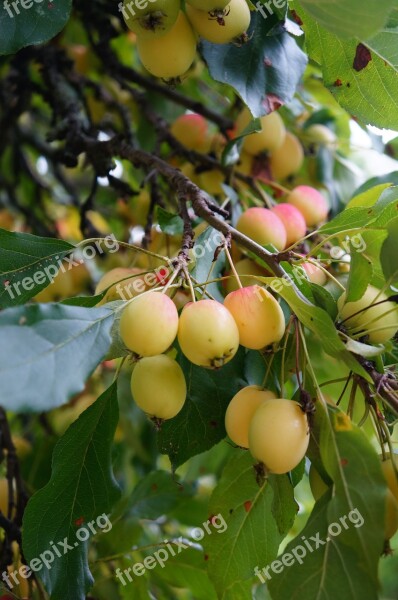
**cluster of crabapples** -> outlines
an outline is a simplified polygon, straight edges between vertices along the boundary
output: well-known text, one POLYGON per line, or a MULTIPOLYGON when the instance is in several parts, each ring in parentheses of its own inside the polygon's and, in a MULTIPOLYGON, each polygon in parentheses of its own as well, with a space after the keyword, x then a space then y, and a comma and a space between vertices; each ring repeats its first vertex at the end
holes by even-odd
POLYGON ((132 395, 137 405, 150 416, 159 419, 172 419, 182 408, 186 399, 186 383, 181 367, 168 353, 176 338, 182 352, 191 363, 204 368, 219 369, 235 356, 240 344, 249 349, 261 349, 281 340, 285 330, 285 318, 279 304, 272 294, 258 285, 252 285, 229 293, 222 303, 208 298, 186 303, 179 316, 176 305, 167 294, 156 291, 150 291, 133 298, 122 311, 120 322, 120 334, 124 344, 137 359, 133 370, 131 382, 132 395))
POLYGON ((150 0, 137 2, 133 0, 125 0, 119 6, 127 25, 137 36, 137 49, 141 60, 147 71, 156 77, 169 80, 178 79, 188 71, 195 59, 198 39, 201 38, 217 44, 225 44, 231 42, 242 43, 247 39, 246 32, 250 24, 250 11, 246 0, 187 0, 183 12, 181 0, 150 0))

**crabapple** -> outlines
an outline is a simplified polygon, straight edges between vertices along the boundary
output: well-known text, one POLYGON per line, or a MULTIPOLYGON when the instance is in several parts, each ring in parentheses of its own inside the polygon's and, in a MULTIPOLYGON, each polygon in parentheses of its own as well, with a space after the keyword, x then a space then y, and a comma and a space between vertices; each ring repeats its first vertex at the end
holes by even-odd
POLYGON ((178 341, 184 355, 195 365, 211 368, 219 368, 231 360, 238 350, 239 344, 239 331, 232 315, 221 303, 213 300, 201 300, 187 304, 183 309, 180 318, 178 333, 178 341))
POLYGON ((178 117, 171 126, 170 130, 172 134, 183 146, 189 150, 196 150, 205 153, 209 151, 211 142, 208 129, 208 124, 205 118, 198 114, 185 114, 178 117))
MULTIPOLYGON (((127 300, 140 293, 136 291, 137 281, 142 279, 137 277, 142 271, 136 268, 129 268, 119 267, 109 271, 102 276, 95 289, 95 295, 98 295, 108 289, 100 303, 101 304, 117 300, 127 300)), ((142 283, 143 288, 141 292, 145 291, 146 287, 143 281, 142 283)))
MULTIPOLYGON (((383 473, 387 482, 387 484, 391 492, 397 501, 398 503, 398 479, 396 471, 394 468, 392 459, 390 454, 388 454, 385 461, 384 459, 381 464, 383 473)), ((398 468, 398 454, 394 454, 393 456, 396 470, 398 468)))
POLYGON ((276 394, 270 390, 265 390, 259 386, 252 385, 243 388, 233 397, 228 406, 225 416, 225 428, 230 439, 237 445, 244 448, 249 448, 249 442, 248 436, 250 423, 253 416, 258 407, 264 402, 272 398, 276 398, 276 394))
POLYGON ((398 529, 398 502, 390 490, 391 489, 387 489, 386 503, 385 522, 385 527, 384 531, 385 539, 388 540, 392 538, 398 529))
MULTIPOLYGON (((9 488, 9 484, 7 478, 0 478, 0 510, 3 515, 8 517, 8 506, 9 488)), ((15 517, 16 511, 15 506, 12 511, 12 518, 15 517)), ((15 500, 16 490, 13 483, 14 495, 14 504, 15 500)))
POLYGON ((187 15, 193 27, 198 34, 206 40, 218 44, 226 44, 243 35, 247 30, 250 24, 250 10, 247 4, 246 0, 231 0, 223 10, 217 12, 214 16, 202 8, 198 9, 189 4, 186 5, 186 9, 187 15))
POLYGON ((305 455, 309 442, 309 428, 307 418, 298 403, 290 400, 277 398, 268 400, 257 409, 251 421, 249 431, 249 448, 253 457, 263 463, 269 472, 277 474, 284 474, 295 468, 305 455))
MULTIPOLYGON (((258 282, 255 278, 256 276, 261 277, 265 277, 269 275, 267 271, 252 260, 248 258, 241 259, 234 266, 238 276, 243 276, 241 282, 244 287, 252 286, 258 284, 258 282), (253 276, 251 277, 245 277, 247 276, 253 276)), ((232 274, 232 271, 227 273, 232 276, 225 282, 225 288, 228 294, 239 289, 239 285, 236 279, 232 274)))
POLYGON ((301 143, 295 135, 287 131, 283 144, 270 155, 269 165, 273 177, 278 180, 283 180, 299 171, 304 161, 304 152, 301 143))
POLYGON ((137 49, 141 60, 146 70, 154 76, 165 79, 170 79, 177 78, 185 74, 192 64, 195 58, 197 41, 195 34, 189 22, 184 13, 181 10, 176 22, 170 30, 159 38, 152 39, 142 38, 140 35, 137 39, 137 49))
POLYGON ((287 237, 286 230, 280 218, 275 213, 268 209, 260 207, 252 207, 245 211, 240 217, 236 225, 237 230, 249 237, 262 246, 269 244, 273 244, 278 250, 282 251, 286 246, 286 241, 287 237))
POLYGON ((181 410, 186 400, 187 390, 184 374, 179 364, 174 360, 168 356, 162 354, 157 356, 148 357, 140 359, 134 367, 131 379, 131 390, 133 398, 137 405, 146 413, 152 417, 165 420, 175 417, 181 410))
POLYGON ((177 334, 178 326, 178 314, 176 306, 167 295, 156 292, 149 292, 132 300, 123 311, 120 321, 120 333, 123 341, 128 349, 140 356, 153 356, 165 352, 172 344, 177 334))
POLYGON ((187 4, 188 4, 197 9, 202 11, 211 12, 215 10, 223 9, 229 4, 230 0, 187 0, 187 4))
POLYGON ((122 13, 127 26, 132 31, 137 34, 140 38, 153 40, 155 38, 161 37, 171 29, 175 23, 178 17, 180 9, 180 0, 151 0, 145 3, 133 2, 130 0, 124 0, 123 4, 122 13))
POLYGON ((335 133, 330 129, 324 125, 320 124, 314 124, 306 128, 304 132, 306 139, 311 143, 316 143, 321 145, 334 146, 337 140, 335 133))
POLYGON ((319 473, 312 464, 309 471, 309 482, 312 494, 316 502, 328 489, 328 486, 323 479, 319 473))
MULTIPOLYGON (((252 156, 258 155, 263 152, 272 152, 276 150, 283 144, 286 134, 286 129, 283 121, 278 112, 275 111, 260 118, 261 126, 261 131, 247 135, 244 139, 242 147, 244 151, 252 156)), ((249 125, 253 118, 248 108, 245 107, 237 118, 236 125, 236 131, 237 135, 241 134, 245 128, 249 125)))
POLYGON ((211 195, 223 195, 224 191, 222 185, 225 181, 225 175, 220 171, 215 169, 202 172, 198 178, 198 185, 206 192, 211 195))
POLYGON ((345 303, 346 293, 343 293, 338 300, 339 316, 340 319, 351 334, 358 333, 368 337, 370 343, 382 344, 386 342, 394 336, 398 329, 398 305, 392 301, 388 301, 388 296, 377 288, 369 284, 362 297, 359 300, 345 303))
POLYGON ((240 343, 244 347, 255 350, 259 350, 281 339, 285 331, 285 320, 283 312, 276 299, 266 290, 258 285, 241 288, 228 294, 224 301, 224 305, 232 315, 238 327, 240 343))
POLYGON ((327 281, 327 275, 323 270, 313 263, 306 261, 299 265, 303 268, 311 283, 314 283, 321 286, 325 285, 327 281))
POLYGON ((310 186, 300 185, 293 189, 289 194, 286 201, 297 208, 302 214, 308 227, 318 225, 325 220, 329 211, 329 206, 324 196, 316 189, 310 186))
POLYGON ((291 204, 285 203, 281 203, 270 209, 280 218, 285 228, 287 236, 286 247, 289 247, 305 237, 307 229, 305 219, 299 210, 291 204))
POLYGON ((35 296, 35 301, 42 303, 57 302, 72 295, 74 290, 72 274, 70 270, 64 270, 66 271, 59 270, 55 277, 49 285, 35 296))

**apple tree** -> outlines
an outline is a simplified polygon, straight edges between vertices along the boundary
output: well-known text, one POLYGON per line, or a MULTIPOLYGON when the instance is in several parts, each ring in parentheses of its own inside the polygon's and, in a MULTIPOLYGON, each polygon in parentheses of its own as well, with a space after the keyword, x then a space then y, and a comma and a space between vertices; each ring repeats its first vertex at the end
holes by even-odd
POLYGON ((1 599, 68 600, 180 599, 185 600, 388 600, 398 597, 398 429, 398 262, 398 10, 393 0, 314 2, 310 0, 94 0, 6 0, 0 4, 0 569, 1 599))

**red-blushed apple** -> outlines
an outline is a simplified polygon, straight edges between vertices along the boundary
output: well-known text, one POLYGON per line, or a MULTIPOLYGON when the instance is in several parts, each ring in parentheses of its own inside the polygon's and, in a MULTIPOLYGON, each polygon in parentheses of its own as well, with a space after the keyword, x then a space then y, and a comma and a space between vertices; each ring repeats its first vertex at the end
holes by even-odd
POLYGON ((286 203, 282 203, 275 206, 271 209, 281 220, 285 227, 287 236, 286 247, 289 247, 305 237, 307 229, 305 219, 299 210, 291 204, 286 203))
POLYGON ((185 114, 178 117, 171 126, 170 130, 172 134, 183 146, 189 150, 196 150, 204 153, 209 151, 211 142, 211 138, 209 136, 209 131, 208 124, 205 118, 198 114, 195 113, 191 114, 185 114))
POLYGON ((285 320, 283 312, 277 300, 267 290, 257 285, 241 288, 227 295, 224 301, 224 305, 232 315, 238 327, 240 344, 248 349, 259 350, 275 342, 280 341, 284 334, 285 330, 285 320))
POLYGON ((286 230, 280 218, 270 210, 262 207, 252 207, 245 211, 239 218, 236 226, 237 230, 249 237, 259 244, 263 246, 270 244, 274 245, 280 251, 285 250, 287 237, 286 230))
POLYGON ((304 185, 300 185, 293 189, 287 197, 287 202, 297 208, 302 214, 308 227, 316 226, 326 220, 329 210, 329 206, 327 201, 323 195, 316 189, 310 186, 304 185))

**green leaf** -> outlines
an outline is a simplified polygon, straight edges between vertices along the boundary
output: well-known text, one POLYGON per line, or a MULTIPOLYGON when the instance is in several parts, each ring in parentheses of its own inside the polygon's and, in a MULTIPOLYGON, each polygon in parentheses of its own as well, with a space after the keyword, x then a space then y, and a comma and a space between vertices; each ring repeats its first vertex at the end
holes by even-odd
POLYGON ((398 251, 398 217, 389 223, 387 228, 388 234, 386 239, 385 239, 381 249, 380 258, 385 278, 390 284, 398 284, 398 265, 397 261, 398 251))
POLYGON ((356 37, 365 39, 377 33, 386 23, 390 12, 394 4, 394 0, 386 0, 381 3, 377 0, 367 0, 365 4, 362 0, 350 0, 350 2, 343 0, 301 0, 302 7, 322 26, 336 35, 342 38, 352 38, 356 37))
POLYGON ((251 24, 249 31, 250 40, 240 48, 230 44, 212 44, 208 42, 202 42, 202 52, 211 74, 215 80, 232 86, 249 108, 254 117, 259 117, 290 101, 293 97, 307 63, 307 57, 298 46, 293 38, 284 32, 277 35, 267 35, 274 24, 273 19, 265 19, 258 13, 252 13, 251 24))
POLYGON ((309 330, 317 334, 326 353, 344 362, 356 373, 360 375, 370 382, 369 375, 356 360, 352 354, 348 352, 343 342, 338 335, 336 328, 329 314, 324 310, 316 306, 310 302, 301 294, 297 294, 293 287, 286 282, 283 283, 281 279, 262 278, 267 285, 272 285, 273 289, 286 301, 297 316, 302 324, 306 326, 309 330))
POLYGON ((350 253, 351 259, 350 272, 347 285, 347 295, 346 300, 347 302, 359 300, 363 295, 367 287, 371 280, 373 271, 372 267, 372 263, 362 251, 362 253, 353 251, 350 253))
POLYGON ((378 600, 377 565, 383 546, 384 517, 386 485, 381 472, 380 461, 367 437, 341 412, 331 409, 330 421, 323 411, 319 411, 316 418, 321 420, 321 433, 320 440, 322 460, 329 476, 334 482, 334 490, 323 495, 317 503, 303 531, 287 546, 284 556, 288 553, 296 559, 278 575, 268 569, 268 577, 264 574, 273 598, 277 600, 299 600, 305 588, 305 600, 329 600, 334 597, 346 600, 378 600), (313 550, 308 549, 307 542, 313 550))
POLYGON ((119 497, 119 490, 113 476, 111 464, 111 449, 118 418, 117 386, 113 384, 108 390, 74 422, 58 443, 53 453, 52 474, 49 483, 31 498, 25 511, 23 525, 24 530, 23 545, 24 553, 28 562, 47 554, 48 564, 43 564, 37 574, 42 581, 53 600, 84 600, 93 582, 88 566, 88 542, 82 541, 87 532, 92 535, 86 524, 95 519, 95 531, 104 535, 110 523, 105 517, 119 497), (60 543, 66 540, 72 549, 68 549, 60 543), (54 552, 54 543, 61 557, 54 552))
POLYGON ((171 235, 182 235, 184 226, 182 218, 179 215, 171 213, 167 211, 160 206, 157 206, 157 219, 160 227, 163 233, 171 235))
MULTIPOLYGON (((193 255, 196 259, 196 263, 191 272, 192 277, 199 283, 204 283, 208 280, 211 271, 210 279, 215 279, 220 277, 225 265, 225 256, 224 252, 220 252, 214 262, 215 252, 224 239, 221 233, 211 227, 207 227, 199 236, 195 242, 193 250, 193 255)), ((211 283, 205 287, 209 293, 218 301, 223 302, 224 297, 216 283, 211 283)), ((203 294, 198 289, 197 294, 203 294)))
POLYGON ((0 299, 0 308, 5 308, 26 303, 30 299, 51 283, 61 264, 61 260, 75 249, 70 243, 61 240, 46 238, 24 233, 15 233, 0 229, 0 280, 1 284, 0 299))
POLYGON ((255 461, 248 452, 237 449, 236 456, 232 457, 224 469, 221 479, 210 500, 209 509, 212 515, 222 515, 227 525, 227 529, 222 534, 207 536, 203 541, 208 560, 209 575, 220 597, 226 590, 236 583, 254 578, 254 566, 273 560, 277 553, 279 545, 286 531, 285 527, 289 527, 293 516, 296 512, 296 506, 293 500, 293 489, 289 482, 284 486, 282 498, 279 477, 288 480, 287 476, 271 476, 258 485, 253 465, 255 461), (287 516, 280 515, 277 523, 272 513, 277 503, 280 511, 286 511, 287 516))
MULTIPOLYGON (((170 556, 165 564, 163 569, 159 571, 159 576, 167 582, 173 587, 189 589, 190 594, 197 600, 217 600, 217 596, 215 592, 214 588, 209 580, 205 567, 206 563, 202 552, 194 548, 189 548, 174 557, 170 556)), ((216 536, 216 532, 212 530, 212 534, 216 536)))
MULTIPOLYGON (((309 14, 303 14, 303 9, 300 3, 295 0, 292 5, 301 18, 306 36, 306 43, 309 57, 321 66, 325 86, 332 93, 335 98, 352 116, 366 124, 371 124, 383 128, 398 129, 398 99, 396 94, 397 66, 388 61, 389 51, 386 56, 373 50, 364 36, 359 44, 358 39, 342 40, 313 19, 309 14)), ((354 20, 346 24, 356 32, 357 14, 354 20)), ((363 9, 358 13, 362 15, 368 4, 361 3, 363 9)), ((344 2, 347 8, 351 3, 344 2)), ((391 42, 396 44, 394 37, 391 42)), ((378 3, 377 10, 381 8, 378 3)), ((379 14, 384 14, 382 9, 379 14)), ((322 9, 326 3, 322 3, 322 9)))
POLYGON ((221 369, 215 371, 195 366, 180 353, 178 360, 183 370, 186 379, 188 392, 187 399, 183 408, 175 418, 164 422, 159 433, 159 448, 161 453, 169 455, 174 470, 191 457, 208 450, 226 436, 224 423, 225 411, 232 397, 245 385, 244 376, 244 350, 240 349, 235 357, 221 369))
POLYGON ((156 520, 161 514, 167 514, 182 502, 186 502, 193 494, 193 490, 192 486, 186 483, 182 484, 175 480, 172 474, 157 470, 152 472, 142 479, 138 483, 129 499, 129 513, 132 515, 142 519, 151 519, 156 520))
POLYGON ((114 317, 113 311, 104 307, 95 309, 65 306, 57 304, 37 304, 9 309, 0 313, 0 325, 2 329, 2 335, 0 339, 0 387, 3 393, 2 404, 8 410, 41 412, 59 406, 67 401, 70 397, 83 390, 88 377, 105 356, 111 343, 110 333, 114 317))
POLYGON ((43 43, 49 40, 59 33, 68 21, 72 5, 72 0, 33 0, 17 3, 10 0, 7 4, 3 4, 0 13, 0 29, 1 33, 0 42, 0 55, 5 54, 11 54, 26 46, 43 43))

